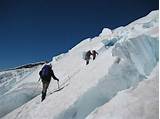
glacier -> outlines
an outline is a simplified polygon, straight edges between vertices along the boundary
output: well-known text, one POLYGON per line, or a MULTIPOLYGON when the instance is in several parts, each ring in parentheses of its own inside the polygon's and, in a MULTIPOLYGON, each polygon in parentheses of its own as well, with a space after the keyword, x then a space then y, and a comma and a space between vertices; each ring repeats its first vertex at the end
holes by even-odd
POLYGON ((103 29, 99 36, 85 39, 67 52, 54 57, 50 63, 52 63, 55 75, 60 79, 60 86, 66 86, 61 91, 53 92, 57 89, 57 85, 56 81, 52 80, 48 90, 47 96, 45 100, 41 103, 41 93, 42 87, 41 82, 38 82, 39 76, 38 74, 43 65, 39 65, 28 68, 23 68, 0 72, 0 118, 5 119, 83 119, 104 119, 108 118, 113 119, 124 119, 130 118, 143 119, 150 118, 157 119, 158 111, 158 89, 158 84, 154 81, 158 82, 159 48, 159 11, 157 10, 151 12, 146 16, 135 21, 125 26, 123 26, 113 30, 106 28, 103 29), (91 59, 89 65, 85 66, 85 61, 82 54, 88 50, 96 50, 99 54, 94 61, 91 59), (152 104, 151 108, 146 106, 146 104, 152 104), (140 100, 143 99, 144 103, 140 100))
POLYGON ((157 105, 159 102, 158 96, 159 92, 158 87, 159 68, 158 65, 157 65, 152 72, 148 79, 141 82, 140 83, 138 86, 133 88, 127 89, 118 93, 111 101, 101 107, 98 108, 93 111, 86 119, 136 119, 158 119, 158 110, 159 110, 157 105))
POLYGON ((39 66, 35 66, 31 68, 24 68, 14 69, 6 71, 0 72, 0 106, 0 117, 6 114, 11 111, 27 102, 36 96, 40 94, 41 90, 41 88, 39 88, 38 89, 37 84, 32 77, 39 66), (29 79, 30 76, 30 81, 29 79))

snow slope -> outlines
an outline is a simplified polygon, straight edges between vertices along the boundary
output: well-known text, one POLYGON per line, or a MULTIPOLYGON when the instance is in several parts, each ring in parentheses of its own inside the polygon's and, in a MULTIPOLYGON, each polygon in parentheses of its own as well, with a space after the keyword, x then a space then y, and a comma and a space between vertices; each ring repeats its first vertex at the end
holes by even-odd
MULTIPOLYGON (((1 98, 3 106, 0 111, 0 118, 5 119, 72 119, 97 118, 100 118, 107 107, 105 105, 112 101, 119 91, 125 90, 132 87, 136 88, 140 81, 147 80, 150 74, 159 61, 159 40, 158 31, 159 27, 158 20, 158 11, 152 11, 149 15, 134 22, 124 27, 120 27, 112 31, 106 27, 100 35, 94 38, 89 38, 84 40, 74 47, 67 53, 62 54, 53 58, 52 63, 55 74, 60 80, 60 85, 61 87, 65 86, 64 89, 58 92, 54 92, 57 88, 57 83, 53 79, 49 87, 46 99, 40 103, 41 97, 40 93, 41 87, 40 83, 37 83, 38 77, 39 79, 38 73, 41 67, 41 66, 38 67, 20 83, 13 85, 13 88, 18 89, 21 87, 19 92, 15 90, 15 95, 19 96, 13 101, 4 102, 4 100, 8 99, 8 96, 1 98), (93 49, 97 50, 99 54, 94 61, 91 59, 89 65, 85 66, 85 61, 83 58, 83 54, 88 50, 93 50, 93 49), (26 97, 20 95, 25 93, 19 93, 23 91, 27 93, 26 97), (96 113, 97 109, 101 110, 102 107, 102 113, 96 113), (10 105, 15 105, 14 109, 9 106, 10 105), (8 114, 6 113, 11 112, 8 114)), ((109 116, 111 112, 114 116, 114 111, 111 110, 108 114, 109 116)), ((149 99, 153 102, 152 98, 149 99)))
POLYGON ((37 80, 38 82, 38 79, 33 79, 33 76, 36 75, 37 71, 36 70, 42 66, 40 65, 41 66, 36 66, 29 68, 24 68, 14 69, 6 71, 0 72, 0 108, 0 117, 1 117, 18 107, 22 105, 33 98, 39 94, 40 94, 41 90, 40 87, 38 90, 37 85, 35 82, 37 80))
POLYGON ((159 88, 158 87, 159 73, 159 69, 158 64, 152 73, 148 78, 148 79, 141 82, 137 87, 128 89, 120 92, 109 102, 101 107, 98 108, 91 113, 86 119, 158 119, 158 114, 159 114, 158 110, 158 106, 159 102, 158 95, 159 88))

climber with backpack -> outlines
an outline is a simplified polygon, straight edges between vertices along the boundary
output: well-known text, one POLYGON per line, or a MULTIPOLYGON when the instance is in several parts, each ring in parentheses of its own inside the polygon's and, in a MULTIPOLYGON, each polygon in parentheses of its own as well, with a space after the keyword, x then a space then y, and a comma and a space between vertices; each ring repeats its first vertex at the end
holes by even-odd
POLYGON ((53 69, 52 71, 52 65, 51 64, 47 65, 48 64, 44 65, 40 72, 39 73, 43 86, 42 95, 42 100, 40 101, 43 101, 45 99, 48 87, 50 83, 51 80, 51 76, 55 81, 56 79, 59 83, 59 79, 54 75, 53 69))
POLYGON ((88 51, 87 51, 85 55, 86 65, 90 64, 89 63, 89 59, 90 60, 92 54, 90 50, 88 51))
POLYGON ((97 54, 98 56, 98 53, 94 50, 92 50, 93 60, 95 60, 97 54))

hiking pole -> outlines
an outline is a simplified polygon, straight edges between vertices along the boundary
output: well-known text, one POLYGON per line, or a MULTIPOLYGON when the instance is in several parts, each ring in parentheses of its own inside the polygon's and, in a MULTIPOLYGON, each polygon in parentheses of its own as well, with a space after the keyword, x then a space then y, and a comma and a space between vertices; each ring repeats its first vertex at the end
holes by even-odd
POLYGON ((38 82, 42 79, 40 78, 39 78, 38 82))
POLYGON ((57 81, 58 86, 58 90, 60 88, 59 85, 59 81, 57 81))

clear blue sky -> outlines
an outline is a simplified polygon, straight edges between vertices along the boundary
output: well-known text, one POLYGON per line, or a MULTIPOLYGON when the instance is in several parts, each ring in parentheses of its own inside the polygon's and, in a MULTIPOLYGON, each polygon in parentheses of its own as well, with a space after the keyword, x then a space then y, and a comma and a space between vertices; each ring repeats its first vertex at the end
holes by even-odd
POLYGON ((13 67, 28 63, 35 62, 43 60, 50 60, 54 56, 66 52, 82 40, 89 37, 93 37, 98 35, 104 27, 107 27, 113 29, 122 25, 126 25, 136 19, 146 15, 151 11, 159 9, 158 6, 158 0, 0 0, 0 69, 4 69, 13 67))

